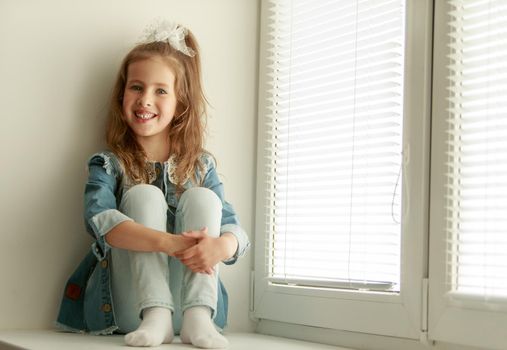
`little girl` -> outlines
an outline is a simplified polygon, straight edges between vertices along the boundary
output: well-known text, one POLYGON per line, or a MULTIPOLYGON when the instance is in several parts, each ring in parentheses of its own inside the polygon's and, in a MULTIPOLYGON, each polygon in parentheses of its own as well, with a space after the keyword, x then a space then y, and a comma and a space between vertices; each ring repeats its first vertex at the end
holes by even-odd
POLYGON ((68 330, 100 334, 123 333, 128 346, 155 346, 170 342, 179 332, 182 342, 203 348, 222 348, 228 345, 227 339, 217 331, 227 325, 227 294, 218 277, 218 262, 233 264, 249 247, 248 236, 240 226, 233 208, 224 198, 223 185, 218 178, 213 157, 203 149, 204 118, 206 102, 201 84, 200 56, 195 38, 186 28, 163 21, 159 26, 148 30, 145 40, 130 51, 123 61, 114 87, 106 132, 109 151, 93 155, 88 162, 89 176, 85 187, 84 206, 85 226, 95 239, 91 250, 67 282, 56 325, 68 330))

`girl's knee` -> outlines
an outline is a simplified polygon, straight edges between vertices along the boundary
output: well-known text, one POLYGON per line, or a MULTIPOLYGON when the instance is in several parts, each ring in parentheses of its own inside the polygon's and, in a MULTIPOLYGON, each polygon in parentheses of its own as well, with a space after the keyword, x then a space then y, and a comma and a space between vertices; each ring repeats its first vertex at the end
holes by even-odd
POLYGON ((221 201, 217 195, 211 190, 207 188, 203 187, 195 187, 186 190, 182 195, 180 199, 179 204, 180 209, 184 211, 191 210, 199 212, 203 211, 216 213, 221 215, 222 205, 221 201))
POLYGON ((164 193, 157 187, 152 185, 146 184, 139 184, 132 187, 124 193, 122 200, 123 203, 127 202, 131 203, 142 202, 140 203, 153 202, 161 202, 165 203, 164 193))
POLYGON ((167 204, 163 192, 158 188, 152 185, 144 184, 140 184, 132 187, 123 195, 120 205, 120 210, 126 215, 132 218, 135 221, 147 225, 146 218, 150 221, 154 220, 162 222, 165 220, 167 213, 167 204))

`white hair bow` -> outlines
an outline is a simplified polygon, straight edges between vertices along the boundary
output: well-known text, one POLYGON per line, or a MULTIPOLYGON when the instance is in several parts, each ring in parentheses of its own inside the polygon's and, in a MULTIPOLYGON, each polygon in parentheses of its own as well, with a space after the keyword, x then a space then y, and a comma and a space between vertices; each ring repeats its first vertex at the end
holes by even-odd
POLYGON ((175 49, 179 51, 188 56, 192 57, 196 54, 194 50, 190 48, 186 45, 185 38, 187 34, 187 29, 175 23, 165 20, 158 20, 153 24, 149 25, 145 30, 142 42, 153 42, 160 41, 167 42, 175 49))

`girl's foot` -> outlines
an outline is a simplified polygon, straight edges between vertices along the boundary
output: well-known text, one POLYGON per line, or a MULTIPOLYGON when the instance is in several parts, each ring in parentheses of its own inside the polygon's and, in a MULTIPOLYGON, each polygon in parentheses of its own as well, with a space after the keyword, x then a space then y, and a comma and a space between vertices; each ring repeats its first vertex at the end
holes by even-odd
POLYGON ((163 343, 171 343, 174 337, 172 322, 172 315, 170 309, 159 307, 151 307, 143 310, 143 319, 137 330, 127 334, 125 338, 126 345, 139 347, 144 346, 157 346, 163 343))
POLYGON ((192 344, 197 347, 210 349, 213 348, 226 348, 228 345, 228 340, 217 331, 211 319, 211 309, 205 306, 195 306, 187 309, 183 314, 182 329, 180 335, 180 337, 183 343, 192 344))

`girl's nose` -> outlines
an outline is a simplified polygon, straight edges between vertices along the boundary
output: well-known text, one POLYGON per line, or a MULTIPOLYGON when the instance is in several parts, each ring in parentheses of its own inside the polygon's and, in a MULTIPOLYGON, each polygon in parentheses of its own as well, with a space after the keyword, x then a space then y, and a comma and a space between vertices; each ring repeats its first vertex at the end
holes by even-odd
POLYGON ((137 101, 137 104, 140 106, 151 106, 151 102, 147 94, 142 94, 137 101))

